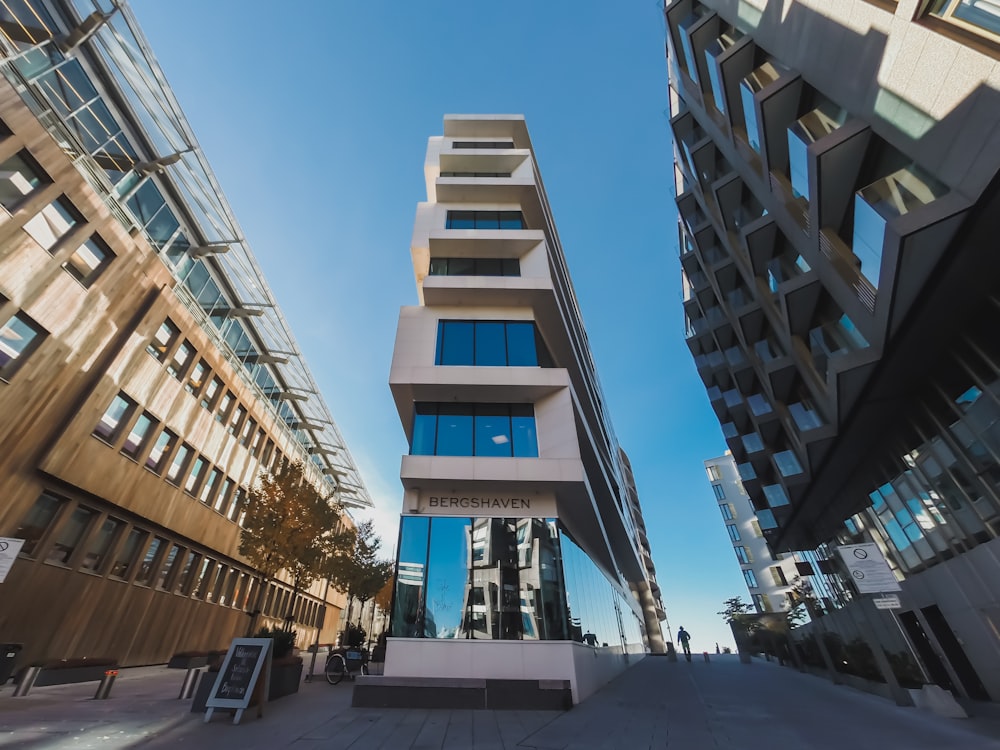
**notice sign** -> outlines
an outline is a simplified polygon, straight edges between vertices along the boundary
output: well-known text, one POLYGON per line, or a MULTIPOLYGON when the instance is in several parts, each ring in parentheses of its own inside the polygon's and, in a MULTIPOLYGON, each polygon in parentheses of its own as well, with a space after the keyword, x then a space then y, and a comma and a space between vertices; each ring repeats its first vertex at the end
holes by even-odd
POLYGON ((876 593, 900 591, 901 588, 878 546, 873 543, 839 546, 838 551, 859 593, 876 593))
POLYGON ((8 573, 23 545, 24 539, 0 537, 0 584, 4 581, 8 573))
POLYGON ((233 724, 238 724, 244 711, 249 705, 255 694, 258 698, 258 716, 263 715, 263 705, 266 701, 269 687, 271 658, 272 638, 238 638, 233 640, 206 703, 205 723, 210 720, 215 708, 237 709, 233 724))

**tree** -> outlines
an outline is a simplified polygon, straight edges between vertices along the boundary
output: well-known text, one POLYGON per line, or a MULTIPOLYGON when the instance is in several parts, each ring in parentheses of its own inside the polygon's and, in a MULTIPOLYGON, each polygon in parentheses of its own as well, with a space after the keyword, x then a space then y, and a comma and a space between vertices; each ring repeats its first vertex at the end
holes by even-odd
POLYGON ((748 616, 755 611, 753 605, 742 601, 742 597, 738 596, 724 600, 724 610, 716 613, 722 616, 725 622, 731 626, 738 625, 746 628, 754 619, 748 616))
POLYGON ((347 621, 349 624, 352 604, 355 599, 360 602, 362 611, 366 602, 376 596, 392 575, 393 565, 392 561, 378 560, 378 552, 381 546, 381 539, 374 535, 373 521, 370 520, 360 523, 354 533, 353 549, 351 554, 331 558, 327 563, 326 573, 332 582, 348 595, 348 606, 347 621))
POLYGON ((289 614, 299 591, 308 586, 323 569, 323 562, 339 541, 342 546, 345 540, 335 530, 344 508, 337 502, 321 493, 306 479, 304 463, 297 461, 288 465, 277 475, 262 473, 257 484, 248 493, 239 551, 259 572, 260 583, 256 602, 252 611, 249 632, 253 632, 254 625, 261 608, 267 585, 281 569, 288 570, 293 582, 293 594, 289 614))

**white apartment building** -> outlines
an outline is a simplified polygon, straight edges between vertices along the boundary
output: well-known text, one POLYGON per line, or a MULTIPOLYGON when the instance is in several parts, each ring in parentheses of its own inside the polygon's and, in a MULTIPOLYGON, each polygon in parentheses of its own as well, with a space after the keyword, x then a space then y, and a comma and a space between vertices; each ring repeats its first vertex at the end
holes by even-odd
POLYGON ((789 593, 799 574, 793 555, 783 554, 773 557, 764 538, 749 497, 742 485, 733 456, 727 451, 724 455, 703 462, 738 563, 747 586, 750 597, 758 613, 780 612, 791 608, 789 593))
POLYGON ((390 626, 384 677, 357 685, 354 705, 408 705, 497 708, 569 708, 652 651, 665 650, 659 622, 665 618, 631 470, 615 436, 595 370, 577 302, 523 116, 446 116, 443 135, 429 139, 425 168, 428 200, 418 205, 411 251, 420 304, 401 309, 389 382, 411 450, 402 459, 403 505, 397 562, 399 572, 390 626))

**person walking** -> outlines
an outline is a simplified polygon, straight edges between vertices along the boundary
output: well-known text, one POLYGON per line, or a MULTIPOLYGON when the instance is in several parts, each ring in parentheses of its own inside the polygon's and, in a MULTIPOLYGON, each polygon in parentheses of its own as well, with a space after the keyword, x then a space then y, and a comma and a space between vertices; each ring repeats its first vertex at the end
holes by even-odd
POLYGON ((691 652, 689 643, 690 641, 690 634, 681 625, 677 632, 677 638, 682 648, 686 658, 690 662, 691 660, 691 652))

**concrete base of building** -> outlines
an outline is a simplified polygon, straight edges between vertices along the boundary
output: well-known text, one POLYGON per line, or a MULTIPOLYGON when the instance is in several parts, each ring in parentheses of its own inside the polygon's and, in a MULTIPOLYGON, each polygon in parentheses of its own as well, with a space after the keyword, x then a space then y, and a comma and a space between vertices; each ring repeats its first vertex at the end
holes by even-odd
POLYGON ((572 692, 569 680, 466 679, 452 678, 418 678, 371 676, 358 678, 354 687, 352 703, 353 707, 384 708, 526 710, 569 710, 573 705, 572 692))
POLYGON ((573 703, 579 703, 646 656, 642 653, 624 654, 620 648, 594 647, 572 641, 534 641, 412 638, 388 638, 384 674, 386 678, 420 680, 494 681, 508 683, 536 684, 554 682, 569 684, 573 703))

